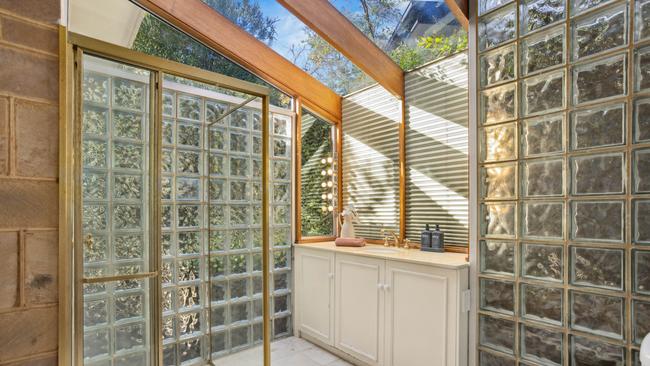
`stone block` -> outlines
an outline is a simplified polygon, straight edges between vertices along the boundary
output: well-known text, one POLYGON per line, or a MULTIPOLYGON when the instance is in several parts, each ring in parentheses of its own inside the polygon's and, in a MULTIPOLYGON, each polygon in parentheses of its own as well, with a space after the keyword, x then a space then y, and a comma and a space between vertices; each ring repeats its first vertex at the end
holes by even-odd
POLYGON ((9 171, 9 147, 10 143, 9 128, 9 99, 5 97, 0 97, 0 175, 7 175, 9 171))
POLYGON ((58 33, 55 29, 43 27, 12 18, 6 17, 0 17, 0 21, 2 25, 2 39, 8 42, 27 47, 54 54, 58 53, 58 33))
POLYGON ((34 227, 32 228, 54 228, 58 227, 58 184, 55 182, 23 180, 17 179, 4 179, 0 181, 0 227, 7 228, 34 227))
POLYGON ((21 96, 40 98, 50 100, 55 102, 58 101, 58 61, 54 58, 43 56, 39 56, 33 53, 3 46, 0 46, 0 60, 2 60, 2 67, 0 67, 0 91, 6 92, 21 96))
POLYGON ((17 176, 38 177, 58 177, 58 108, 52 105, 22 101, 16 101, 16 123, 16 172, 17 176))
POLYGON ((48 356, 35 358, 21 361, 13 362, 6 364, 1 365, 3 366, 56 366, 58 363, 58 359, 56 355, 50 355, 48 356))
POLYGON ((60 16, 60 0, 0 0, 0 8, 21 16, 34 20, 50 24, 56 24, 60 16))
POLYGON ((58 235, 57 231, 37 231, 31 232, 27 231, 25 235, 25 297, 27 304, 35 304, 54 303, 58 301, 58 275, 58 235))
POLYGON ((37 308, 12 312, 0 313, 0 324, 2 324, 2 330, 0 333, 0 363, 35 354, 56 350, 58 337, 58 310, 56 306, 51 307, 37 308))
POLYGON ((0 232, 0 309, 4 309, 13 307, 17 305, 18 301, 19 261, 19 237, 18 232, 0 232))

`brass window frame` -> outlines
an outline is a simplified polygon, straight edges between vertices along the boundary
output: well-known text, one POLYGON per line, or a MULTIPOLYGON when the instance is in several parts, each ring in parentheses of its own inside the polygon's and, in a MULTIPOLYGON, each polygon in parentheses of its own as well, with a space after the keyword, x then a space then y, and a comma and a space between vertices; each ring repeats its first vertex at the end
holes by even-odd
MULTIPOLYGON (((270 166, 269 137, 270 88, 227 76, 145 54, 68 31, 65 27, 59 26, 59 141, 60 145, 59 160, 59 311, 58 347, 60 366, 83 365, 83 296, 80 296, 84 283, 120 280, 123 276, 115 276, 98 279, 83 279, 83 269, 80 204, 81 194, 81 163, 79 158, 81 135, 81 107, 80 99, 83 75, 82 56, 87 54, 145 69, 151 72, 150 83, 150 129, 153 133, 149 143, 151 162, 149 169, 150 196, 149 215, 150 251, 149 272, 127 275, 129 279, 150 278, 152 282, 150 291, 151 365, 162 365, 161 306, 161 280, 159 272, 161 266, 160 227, 161 218, 160 183, 162 143, 162 74, 169 74, 255 96, 262 99, 262 207, 268 207, 270 202, 269 183, 270 166)), ((268 210, 263 210, 262 217, 263 339, 263 360, 265 366, 270 366, 270 250, 270 223, 268 210)))

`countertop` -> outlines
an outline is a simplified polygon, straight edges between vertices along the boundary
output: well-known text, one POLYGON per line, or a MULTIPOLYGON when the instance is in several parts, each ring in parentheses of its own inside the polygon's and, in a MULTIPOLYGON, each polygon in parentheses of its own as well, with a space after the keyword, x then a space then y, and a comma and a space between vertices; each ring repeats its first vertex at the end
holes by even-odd
POLYGON ((374 253, 365 251, 364 249, 370 247, 385 248, 380 245, 368 244, 364 247, 341 247, 337 246, 331 241, 327 242, 294 244, 294 247, 306 248, 348 254, 399 261, 451 269, 460 269, 469 267, 469 263, 465 259, 467 254, 444 252, 446 253, 427 252, 416 249, 402 249, 397 253, 374 253))

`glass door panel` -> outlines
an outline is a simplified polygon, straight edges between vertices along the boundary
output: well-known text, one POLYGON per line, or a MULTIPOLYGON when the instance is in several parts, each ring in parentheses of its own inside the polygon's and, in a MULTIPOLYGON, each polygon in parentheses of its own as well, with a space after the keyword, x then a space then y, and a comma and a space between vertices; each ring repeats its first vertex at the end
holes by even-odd
POLYGON ((83 56, 81 128, 81 217, 83 272, 83 357, 85 365, 148 365, 151 361, 150 344, 152 340, 149 304, 150 274, 149 259, 149 137, 150 71, 144 70, 91 56, 83 56))

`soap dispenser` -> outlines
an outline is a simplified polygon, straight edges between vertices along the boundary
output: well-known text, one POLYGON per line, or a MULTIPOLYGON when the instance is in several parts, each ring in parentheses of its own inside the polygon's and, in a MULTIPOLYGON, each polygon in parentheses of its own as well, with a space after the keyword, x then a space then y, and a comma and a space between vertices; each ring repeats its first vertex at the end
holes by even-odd
POLYGON ((435 229, 432 233, 431 247, 431 251, 440 252, 444 252, 444 234, 440 229, 438 224, 436 224, 436 228, 435 229))
POLYGON ((425 231, 424 229, 421 233, 421 250, 425 250, 425 251, 431 248, 432 242, 432 232, 429 227, 429 223, 425 225, 425 231))

